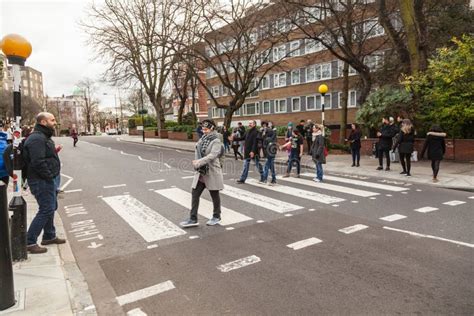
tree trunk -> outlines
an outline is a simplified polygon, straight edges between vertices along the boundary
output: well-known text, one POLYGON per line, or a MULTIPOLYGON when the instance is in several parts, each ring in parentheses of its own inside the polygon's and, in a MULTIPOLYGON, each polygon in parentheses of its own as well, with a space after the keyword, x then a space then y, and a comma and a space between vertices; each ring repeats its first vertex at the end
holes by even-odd
POLYGON ((424 12, 423 11, 423 7, 424 1, 420 0, 415 0, 414 3, 415 18, 419 29, 419 33, 418 42, 420 53, 420 71, 423 71, 427 69, 429 52, 428 42, 428 35, 427 24, 424 12))
POLYGON ((180 99, 180 103, 178 111, 178 115, 177 122, 178 120, 178 125, 182 125, 183 113, 185 106, 186 103, 186 99, 182 98, 184 99, 180 99))
POLYGON ((362 87, 361 92, 358 98, 358 101, 361 106, 366 100, 371 91, 372 79, 369 71, 366 72, 359 72, 360 77, 362 81, 362 87))
POLYGON ((410 65, 411 73, 413 74, 417 73, 420 69, 421 60, 421 56, 419 46, 419 27, 416 18, 415 10, 413 0, 400 0, 400 11, 403 22, 405 28, 407 40, 407 46, 410 58, 410 65))
POLYGON ((230 104, 225 114, 224 121, 224 125, 229 131, 230 127, 231 124, 234 111, 232 106, 230 104))
POLYGON ((348 109, 347 109, 349 97, 349 64, 346 62, 344 62, 343 71, 343 85, 341 102, 342 102, 341 108, 342 108, 341 112, 340 131, 339 143, 344 144, 346 137, 347 115, 348 109))

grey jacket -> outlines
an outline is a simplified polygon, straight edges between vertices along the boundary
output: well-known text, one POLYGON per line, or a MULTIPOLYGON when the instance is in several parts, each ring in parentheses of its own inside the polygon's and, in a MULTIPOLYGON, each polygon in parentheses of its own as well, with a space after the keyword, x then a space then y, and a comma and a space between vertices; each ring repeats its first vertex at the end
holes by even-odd
POLYGON ((311 148, 311 152, 312 158, 314 162, 325 163, 326 163, 326 158, 324 155, 324 145, 325 147, 324 141, 324 137, 321 135, 317 135, 314 140, 311 148))
MULTIPOLYGON (((212 141, 206 149, 204 157, 199 159, 198 147, 196 144, 195 158, 198 162, 197 168, 198 168, 207 164, 209 167, 209 171, 207 175, 201 176, 198 171, 196 171, 193 180, 192 187, 194 190, 197 186, 199 180, 201 177, 201 182, 203 182, 208 190, 223 190, 224 186, 223 179, 221 163, 219 157, 221 153, 221 149, 223 145, 219 137, 212 141)), ((198 143, 201 142, 202 138, 198 143)))

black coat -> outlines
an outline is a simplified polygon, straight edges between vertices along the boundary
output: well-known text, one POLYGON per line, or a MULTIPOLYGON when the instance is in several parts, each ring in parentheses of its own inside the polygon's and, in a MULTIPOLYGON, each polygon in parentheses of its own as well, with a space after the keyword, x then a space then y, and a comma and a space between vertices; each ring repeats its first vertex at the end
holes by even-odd
POLYGON ((36 124, 34 131, 27 139, 24 146, 24 158, 28 166, 28 179, 38 179, 51 180, 60 174, 60 161, 55 146, 54 142, 51 137, 54 131, 40 124, 36 124))
POLYGON ((361 147, 361 132, 358 130, 352 130, 348 138, 349 142, 350 140, 350 145, 351 149, 360 149, 361 147))
POLYGON ((275 157, 278 149, 277 139, 277 135, 275 131, 274 132, 271 128, 267 128, 264 134, 264 138, 263 143, 264 149, 267 156, 268 157, 275 157))
POLYGON ((257 137, 259 133, 259 131, 255 128, 257 127, 254 127, 250 129, 240 138, 237 140, 245 140, 244 145, 244 158, 246 159, 250 158, 250 152, 252 152, 256 155, 258 154, 257 141, 257 137))
POLYGON ((415 136, 413 131, 407 134, 402 131, 398 134, 397 140, 394 146, 394 150, 398 147, 400 153, 405 154, 409 154, 413 153, 414 149, 415 136))
POLYGON ((312 123, 308 123, 310 124, 305 125, 305 137, 308 139, 312 139, 312 135, 314 124, 312 123))
POLYGON ((446 150, 445 140, 446 134, 437 132, 429 132, 427 135, 422 151, 420 157, 423 158, 426 151, 428 151, 428 159, 433 160, 442 160, 446 150))
POLYGON ((384 124, 380 129, 381 136, 379 136, 380 139, 378 148, 381 150, 390 150, 392 147, 393 142, 392 141, 393 137, 398 133, 398 129, 399 128, 394 125, 390 125, 384 124))
POLYGON ((300 134, 300 136, 305 137, 306 134, 305 127, 304 125, 297 125, 296 128, 299 132, 300 134))

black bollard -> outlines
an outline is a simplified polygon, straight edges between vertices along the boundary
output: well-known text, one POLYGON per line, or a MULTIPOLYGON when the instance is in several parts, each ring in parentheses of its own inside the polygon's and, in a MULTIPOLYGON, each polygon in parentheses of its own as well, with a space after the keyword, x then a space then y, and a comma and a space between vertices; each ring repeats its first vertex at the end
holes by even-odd
POLYGON ((13 261, 21 261, 27 259, 27 213, 26 202, 22 196, 16 196, 11 199, 9 206, 9 210, 13 212, 12 219, 11 235, 12 249, 12 255, 13 261))
POLYGON ((12 257, 10 240, 9 229, 9 217, 7 205, 7 186, 0 180, 0 311, 7 309, 15 304, 14 285, 13 278, 12 257))

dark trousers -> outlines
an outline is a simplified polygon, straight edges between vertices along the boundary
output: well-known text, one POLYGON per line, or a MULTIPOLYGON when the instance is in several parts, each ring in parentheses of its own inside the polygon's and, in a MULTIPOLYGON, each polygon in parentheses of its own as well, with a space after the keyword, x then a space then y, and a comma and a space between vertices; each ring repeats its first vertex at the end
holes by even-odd
POLYGON ((409 153, 400 153, 400 162, 402 166, 404 172, 406 172, 409 174, 410 174, 411 166, 411 154, 409 153))
POLYGON ((436 178, 437 178, 437 177, 439 170, 441 160, 431 160, 431 165, 433 173, 433 177, 436 178))
POLYGON ((0 180, 4 182, 6 186, 7 185, 8 187, 9 182, 9 178, 11 177, 7 176, 4 176, 6 177, 1 177, 0 180))
POLYGON ((386 165, 389 169, 390 165, 390 155, 389 153, 390 149, 379 149, 378 153, 379 165, 380 166, 382 167, 383 165, 383 158, 385 155, 386 161, 386 165))
POLYGON ((294 164, 296 164, 297 172, 298 176, 300 173, 300 160, 299 151, 294 151, 292 150, 289 157, 287 171, 288 175, 291 171, 293 163, 294 164))
MULTIPOLYGON (((190 215, 191 220, 197 221, 198 209, 199 207, 200 197, 202 193, 206 187, 204 183, 200 181, 198 181, 196 188, 192 190, 192 205, 190 215)), ((219 191, 217 190, 209 190, 213 203, 213 218, 220 218, 221 212, 221 207, 219 191)))
POLYGON ((78 138, 73 138, 73 145, 75 148, 78 141, 78 138))
POLYGON ((358 166, 360 162, 360 148, 353 148, 351 149, 352 157, 352 162, 354 166, 357 163, 358 166))
POLYGON ((311 155, 311 151, 312 143, 313 143, 312 138, 307 138, 306 141, 307 139, 308 150, 308 154, 311 155))
POLYGON ((242 155, 239 151, 239 145, 234 145, 232 146, 234 153, 235 159, 238 160, 238 155, 243 161, 243 157, 242 155))
POLYGON ((37 243, 37 239, 43 229, 43 240, 51 240, 56 238, 56 232, 54 224, 54 215, 57 208, 57 197, 55 184, 53 179, 49 180, 37 179, 29 179, 28 182, 31 192, 34 196, 38 204, 39 209, 28 230, 27 245, 33 245, 37 243))

